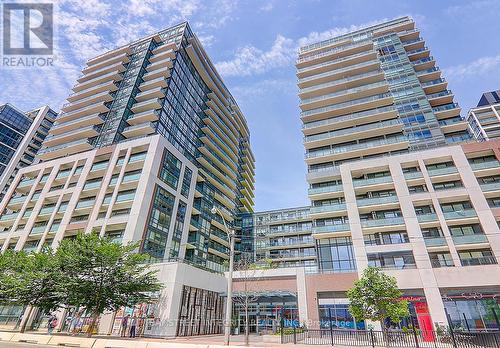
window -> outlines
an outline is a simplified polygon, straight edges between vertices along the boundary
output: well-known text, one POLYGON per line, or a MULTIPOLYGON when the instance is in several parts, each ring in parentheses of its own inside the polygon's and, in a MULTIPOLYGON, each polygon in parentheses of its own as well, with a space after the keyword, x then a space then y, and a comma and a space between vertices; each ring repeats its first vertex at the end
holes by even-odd
POLYGON ((393 232, 387 232, 371 234, 364 236, 365 245, 380 245, 395 244, 408 243, 409 239, 406 231, 397 231, 393 232))
POLYGON ((450 233, 454 236, 472 235, 475 234, 483 234, 483 230, 479 224, 472 224, 474 225, 453 226, 449 226, 450 233))
POLYGON ((449 212, 460 211, 470 209, 472 209, 472 205, 470 201, 462 201, 464 202, 447 203, 441 204, 441 208, 444 213, 449 212))
POLYGON ((438 227, 432 227, 430 228, 422 229, 421 231, 424 239, 438 238, 443 237, 443 235, 441 229, 438 227))
POLYGON ((426 165, 426 168, 429 170, 433 170, 446 168, 453 167, 455 166, 453 161, 447 161, 449 162, 445 162, 439 163, 426 165))
POLYGON ((171 152, 165 149, 163 155, 163 157, 160 169, 159 178, 175 190, 177 189, 177 187, 180 175, 181 165, 181 161, 176 158, 171 152))
POLYGON ((401 252, 380 253, 372 254, 368 254, 368 265, 374 267, 378 267, 388 269, 402 269, 415 268, 415 262, 412 251, 403 251, 401 252))
POLYGON ((192 176, 192 170, 186 166, 185 167, 184 172, 182 185, 181 188, 181 193, 184 197, 188 198, 192 176))
POLYGON ((468 160, 470 164, 479 163, 492 162, 496 162, 497 160, 495 156, 493 155, 489 155, 487 156, 477 157, 468 159, 468 160))
POLYGON ((320 269, 327 272, 348 272, 356 270, 356 266, 351 237, 339 237, 337 238, 320 239, 317 243, 318 251, 318 257, 320 269))
POLYGON ((463 266, 483 265, 492 264, 496 264, 497 262, 490 249, 483 249, 481 250, 459 251, 459 257, 463 266))
POLYGON ((427 192, 427 188, 425 184, 423 184, 419 185, 409 186, 408 189, 410 194, 420 193, 423 192, 427 192))
POLYGON ((451 254, 446 252, 443 252, 439 253, 429 253, 429 255, 432 267, 434 268, 449 267, 453 267, 454 263, 451 254))

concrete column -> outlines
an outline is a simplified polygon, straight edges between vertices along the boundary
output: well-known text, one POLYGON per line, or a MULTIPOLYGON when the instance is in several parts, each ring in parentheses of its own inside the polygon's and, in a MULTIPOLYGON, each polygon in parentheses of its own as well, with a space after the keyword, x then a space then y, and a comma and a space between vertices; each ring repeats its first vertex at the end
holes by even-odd
POLYGON ((424 287, 424 292, 429 311, 432 320, 435 328, 439 326, 447 326, 447 322, 446 313, 444 309, 444 304, 439 289, 436 285, 435 287, 424 287))
POLYGON ((298 307, 299 319, 301 323, 306 323, 309 321, 307 303, 307 293, 305 275, 305 269, 302 267, 298 267, 297 270, 296 280, 297 284, 297 303, 298 307))

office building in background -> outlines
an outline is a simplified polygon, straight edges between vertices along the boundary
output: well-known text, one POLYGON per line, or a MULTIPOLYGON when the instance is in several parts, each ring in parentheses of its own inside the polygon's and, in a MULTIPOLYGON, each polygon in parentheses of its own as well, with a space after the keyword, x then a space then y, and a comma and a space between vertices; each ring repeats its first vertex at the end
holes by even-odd
POLYGON ((0 202, 5 194, 10 184, 16 175, 18 170, 34 163, 36 155, 55 120, 57 114, 47 106, 42 107, 25 113, 8 104, 0 106, 0 150, 1 154, 0 163, 0 202))

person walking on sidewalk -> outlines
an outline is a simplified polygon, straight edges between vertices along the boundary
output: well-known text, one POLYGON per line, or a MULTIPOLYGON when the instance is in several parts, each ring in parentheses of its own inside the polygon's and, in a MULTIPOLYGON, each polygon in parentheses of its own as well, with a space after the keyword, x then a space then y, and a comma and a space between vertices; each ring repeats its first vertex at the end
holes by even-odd
POLYGON ((127 332, 126 334, 129 318, 131 316, 127 315, 123 317, 121 323, 121 337, 125 337, 127 336, 127 332))
POLYGON ((135 338, 136 336, 136 330, 137 322, 137 318, 134 316, 131 320, 130 333, 129 337, 131 338, 135 338))
POLYGON ((52 335, 53 329, 57 326, 58 322, 57 317, 53 314, 49 317, 47 326, 48 330, 48 334, 51 335, 52 335))

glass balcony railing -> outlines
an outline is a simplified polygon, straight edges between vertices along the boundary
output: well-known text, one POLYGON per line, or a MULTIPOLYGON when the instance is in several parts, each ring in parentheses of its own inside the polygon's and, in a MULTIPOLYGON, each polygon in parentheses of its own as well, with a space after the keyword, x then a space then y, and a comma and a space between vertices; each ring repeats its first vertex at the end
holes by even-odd
POLYGON ((444 96, 453 95, 452 91, 450 90, 445 90, 440 92, 429 94, 427 96, 428 99, 432 99, 437 98, 444 96))
POLYGON ((17 204, 22 203, 26 200, 26 196, 17 196, 19 197, 14 197, 10 199, 9 204, 9 205, 13 204, 17 204))
POLYGON ((418 77, 419 76, 424 75, 430 73, 439 71, 441 70, 437 67, 433 67, 431 68, 419 71, 416 73, 418 77))
POLYGON ((88 182, 84 185, 83 190, 87 190, 99 188, 102 182, 102 181, 98 180, 100 181, 88 182))
POLYGON ((373 56, 375 52, 371 51, 366 51, 358 53, 345 57, 342 57, 337 59, 329 60, 326 62, 324 62, 301 68, 297 69, 297 72, 300 73, 312 70, 337 64, 345 61, 354 59, 366 56, 373 56))
POLYGON ((24 179, 19 182, 18 187, 22 187, 31 186, 35 183, 36 179, 24 179))
POLYGON ((389 183, 393 182, 392 177, 390 176, 383 176, 381 177, 370 178, 364 179, 354 179, 353 182, 354 187, 359 187, 372 185, 385 183, 389 183))
POLYGON ((45 215, 52 214, 53 210, 54 212, 55 206, 51 206, 49 207, 42 207, 39 212, 39 215, 45 215))
POLYGON ((140 161, 144 161, 146 157, 147 153, 148 152, 144 152, 140 153, 132 154, 129 158, 128 164, 129 163, 131 163, 140 161))
POLYGON ((350 227, 348 223, 343 223, 345 224, 337 224, 321 226, 316 226, 312 227, 312 232, 315 233, 323 233, 338 232, 342 232, 349 231, 350 227))
POLYGON ((133 200, 135 196, 135 192, 130 192, 132 193, 119 193, 117 196, 115 203, 123 202, 128 201, 129 201, 133 200))
POLYGON ((491 191, 495 191, 500 190, 500 182, 493 182, 491 183, 484 183, 480 184, 481 189, 485 192, 491 191))
POLYGON ((469 235, 453 236, 452 237, 454 244, 459 245, 470 244, 487 243, 488 241, 487 236, 484 234, 473 234, 469 235))
POLYGON ((427 51, 428 51, 428 47, 425 47, 421 48, 413 50, 407 52, 407 55, 411 55, 422 52, 427 51))
POLYGON ((462 258, 460 259, 462 266, 466 266, 483 265, 497 264, 495 257, 491 256, 484 256, 486 257, 466 258, 462 258))
POLYGON ((324 193, 328 193, 339 192, 343 191, 343 186, 341 185, 331 185, 333 186, 328 186, 316 188, 311 188, 308 190, 308 194, 310 195, 324 193))
POLYGON ((90 171, 95 171, 102 170, 107 168, 109 164, 109 161, 103 161, 105 162, 101 162, 95 163, 93 164, 90 171))
POLYGON ((454 109, 459 108, 459 104, 457 103, 449 103, 451 104, 447 104, 432 108, 433 112, 437 112, 454 109))
POLYGON ((307 136, 304 139, 305 143, 314 141, 328 139, 337 136, 352 134, 363 131, 384 128, 394 125, 403 125, 397 118, 392 120, 384 121, 365 125, 343 129, 326 133, 319 134, 307 136))
POLYGON ((357 150, 369 148, 377 146, 389 145, 408 141, 408 139, 405 135, 383 139, 350 145, 333 147, 329 149, 315 152, 310 152, 306 153, 306 158, 313 158, 320 157, 352 151, 357 150))
POLYGON ((71 170, 62 170, 64 171, 59 171, 57 175, 56 174, 56 179, 58 179, 67 178, 70 174, 71 170))
POLYGON ((444 126, 451 125, 463 122, 465 122, 466 121, 459 116, 458 117, 454 117, 442 120, 439 120, 438 122, 440 126, 444 126))
POLYGON ((310 55, 300 58, 297 60, 297 64, 310 61, 316 59, 333 54, 349 49, 354 48, 360 47, 373 43, 370 41, 363 41, 361 42, 357 42, 344 45, 327 50, 316 54, 310 55))
POLYGON ((454 267, 454 265, 453 260, 445 260, 431 259, 431 264, 433 268, 439 268, 450 267, 454 267))
MULTIPOLYGON (((309 87, 300 89, 299 93, 301 94, 305 93, 312 92, 330 87, 337 86, 341 86, 347 82, 354 81, 359 79, 381 75, 383 76, 383 70, 377 70, 352 76, 330 82, 324 83, 309 87)), ((386 81, 381 81, 353 88, 340 90, 340 91, 316 97, 309 98, 301 100, 300 105, 305 104, 320 100, 328 99, 337 96, 349 94, 381 86, 386 86, 388 85, 386 81)))
POLYGON ((431 56, 428 57, 426 57, 412 62, 413 65, 416 65, 432 61, 435 59, 431 56))
POLYGON ((418 171, 414 172, 410 172, 404 173, 405 180, 406 179, 415 179, 422 178, 423 176, 422 172, 418 171))
POLYGON ((443 212, 445 219, 449 220, 454 219, 468 218, 475 217, 477 216, 476 211, 473 209, 468 209, 464 210, 448 212, 443 212))
POLYGON ((443 78, 439 78, 437 79, 421 83, 422 88, 423 87, 426 87, 438 84, 444 83, 447 81, 443 78))
POLYGON ((362 220, 361 223, 362 227, 368 228, 373 227, 389 226, 394 225, 404 225, 404 218, 402 217, 394 217, 392 218, 385 218, 366 220, 362 220))
POLYGON ((443 237, 435 237, 431 238, 424 238, 425 245, 428 247, 446 246, 447 244, 446 239, 443 237))
POLYGON ((427 213, 429 214, 425 214, 417 215, 417 218, 418 222, 426 222, 437 221, 438 219, 437 214, 433 213, 427 213))
POLYGON ((349 101, 343 102, 338 103, 324 107, 314 109, 301 112, 301 117, 305 117, 317 114, 331 111, 340 109, 351 106, 364 104, 365 103, 376 101, 382 99, 388 98, 392 98, 392 93, 383 93, 377 95, 355 99, 349 101))
POLYGON ((303 129, 308 129, 326 125, 335 124, 346 121, 359 119, 366 116, 377 115, 386 112, 395 111, 394 106, 384 106, 386 107, 381 107, 373 109, 357 112, 342 116, 330 118, 328 119, 310 122, 303 124, 303 129))
POLYGON ((374 205, 383 204, 393 203, 397 203, 399 198, 395 195, 391 196, 383 197, 376 197, 361 199, 357 200, 357 203, 358 207, 374 205))
POLYGON ((83 200, 78 202, 75 208, 75 209, 79 209, 91 207, 94 205, 95 201, 95 199, 91 199, 93 200, 83 200))
POLYGON ((346 204, 331 204, 333 205, 314 206, 310 208, 310 213, 312 214, 316 213, 331 212, 335 212, 342 211, 346 210, 346 204))
MULTIPOLYGON (((367 62, 364 62, 352 65, 342 68, 331 71, 328 71, 323 73, 317 74, 299 79, 298 82, 299 84, 304 82, 311 81, 324 77, 335 76, 355 69, 373 65, 375 64, 379 64, 381 63, 377 60, 371 60, 367 62)), ((363 52, 364 55, 367 52, 363 52)))
POLYGON ((47 227, 47 225, 39 225, 41 226, 37 226, 33 227, 30 234, 39 234, 44 232, 47 227))
POLYGON ((18 213, 12 213, 8 214, 4 214, 0 217, 0 221, 5 221, 14 220, 18 215, 18 213))
POLYGON ((434 176, 450 174, 456 173, 458 172, 456 167, 455 166, 451 166, 449 167, 440 168, 432 169, 427 169, 430 176, 434 176))
POLYGON ((478 170, 494 168, 500 167, 500 162, 498 161, 485 161, 487 162, 475 163, 471 163, 470 165, 473 170, 478 170))
POLYGON ((141 173, 135 173, 133 174, 125 174, 123 178, 123 182, 130 182, 139 180, 141 173))

